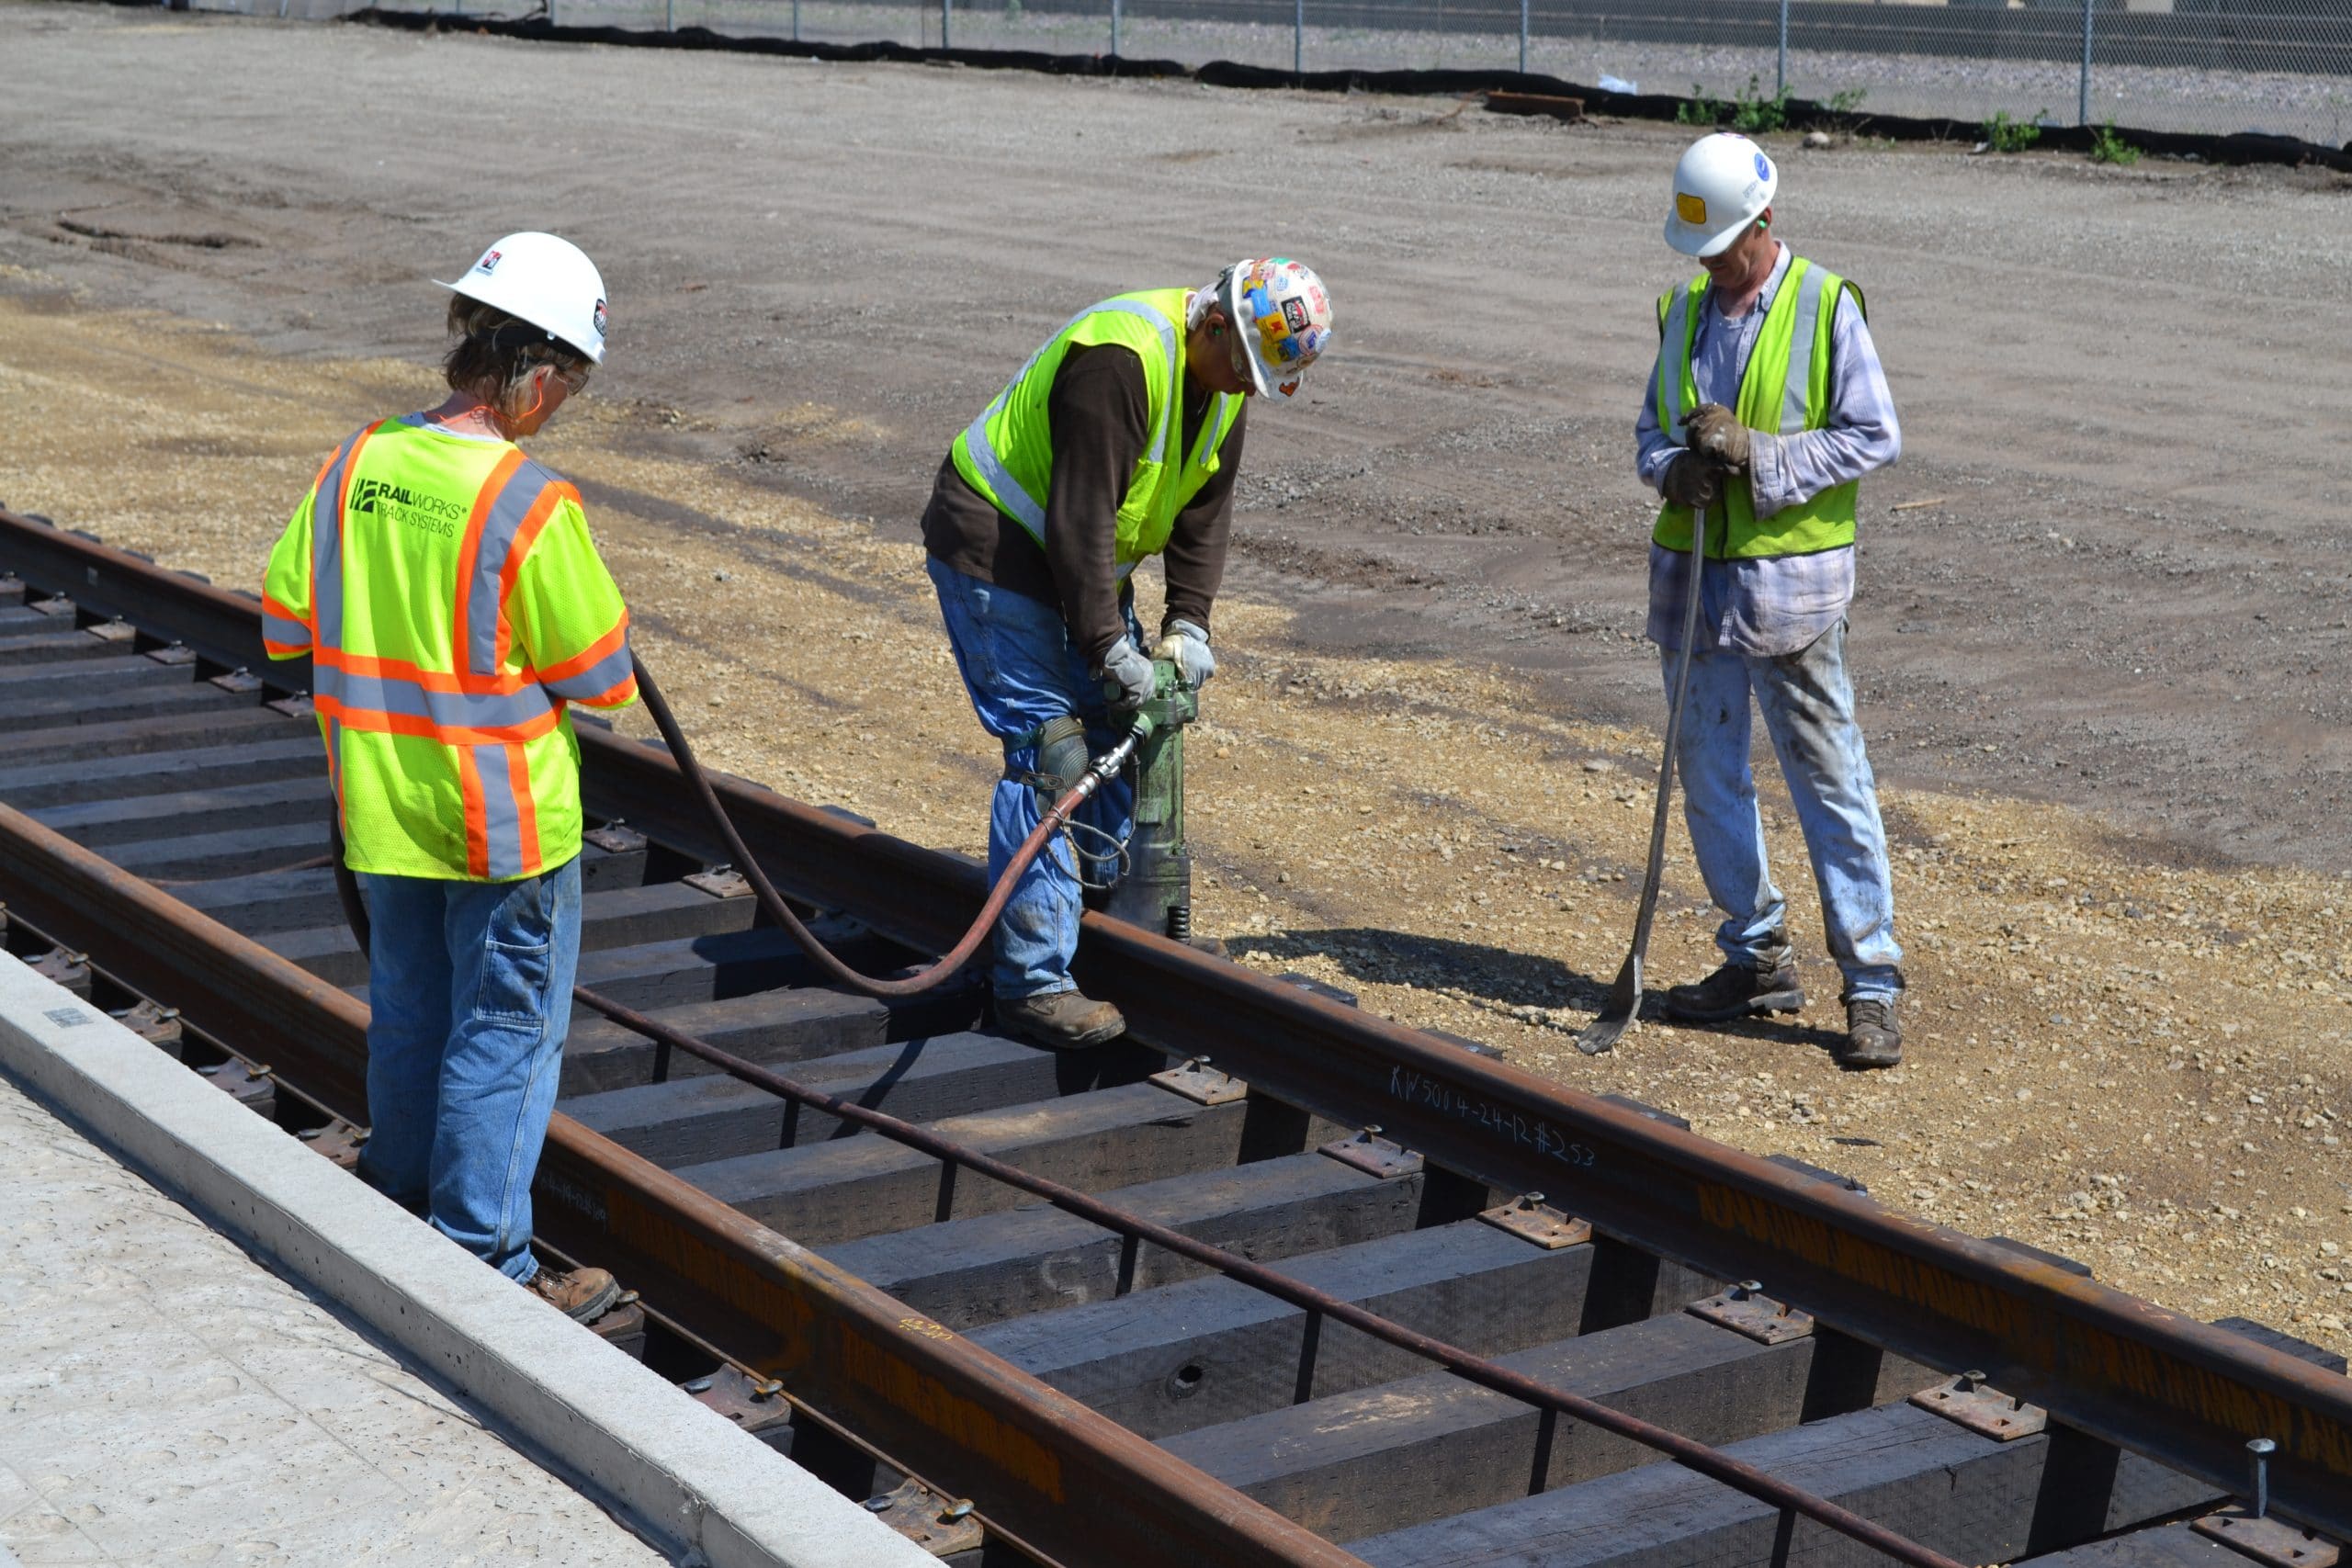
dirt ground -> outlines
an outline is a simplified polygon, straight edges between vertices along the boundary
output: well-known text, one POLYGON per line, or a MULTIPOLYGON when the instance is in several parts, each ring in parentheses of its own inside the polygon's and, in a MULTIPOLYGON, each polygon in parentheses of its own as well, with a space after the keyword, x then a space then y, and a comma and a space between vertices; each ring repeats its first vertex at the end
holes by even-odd
MULTIPOLYGON (((852 806, 914 840, 976 849, 993 761, 948 664, 910 525, 945 440, 1062 315, 1114 288, 1204 276, 1229 256, 1277 243, 1321 265, 1339 299, 1340 344, 1299 406, 1258 412, 1192 784, 1201 919, 1255 965, 1317 975, 1391 1017, 1491 1040, 1534 1071, 1674 1110, 1709 1136, 1850 1172, 1892 1204, 2082 1258, 2104 1279, 2208 1318, 2242 1313, 2351 1350, 2352 943, 2345 938, 2346 552, 2339 438, 2352 362, 2313 345, 2346 299, 2340 184, 2290 173, 1968 159, 1951 150, 1784 149, 1795 243, 1863 279, 1908 436, 1904 464, 1870 485, 1852 650, 1897 849, 1912 1061, 1893 1074, 1840 1076, 1822 1050, 1838 1016, 1792 817, 1773 786, 1767 813, 1815 1000, 1798 1026, 1642 1030, 1599 1062, 1568 1045, 1620 960, 1648 821, 1658 677, 1639 633, 1645 502, 1628 470, 1653 292, 1675 274, 1655 233, 1671 128, 1532 126, 1423 103, 645 53, 0 3, 0 33, 19 76, 0 123, 0 499, 243 584, 326 447, 361 421, 431 401, 441 276, 500 229, 540 223, 578 236, 605 265, 616 322, 612 365, 534 449, 579 483, 654 662, 716 761, 802 796, 852 806), (517 86, 543 70, 561 92, 526 104, 517 86)), ((1704 971, 1712 929, 1678 828, 1652 974, 1664 982, 1704 971)))

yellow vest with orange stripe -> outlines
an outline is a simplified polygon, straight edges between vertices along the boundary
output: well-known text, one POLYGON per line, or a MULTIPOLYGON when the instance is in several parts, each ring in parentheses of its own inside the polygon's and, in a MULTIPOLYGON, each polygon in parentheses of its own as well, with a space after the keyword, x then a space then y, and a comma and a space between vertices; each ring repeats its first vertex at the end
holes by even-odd
POLYGON ((265 640, 272 658, 311 656, 313 692, 352 869, 377 874, 494 883, 557 868, 581 851, 578 749, 565 706, 621 707, 636 696, 622 598, 592 544, 576 491, 507 442, 467 436, 416 414, 371 425, 347 440, 324 466, 271 554, 264 596, 265 640))

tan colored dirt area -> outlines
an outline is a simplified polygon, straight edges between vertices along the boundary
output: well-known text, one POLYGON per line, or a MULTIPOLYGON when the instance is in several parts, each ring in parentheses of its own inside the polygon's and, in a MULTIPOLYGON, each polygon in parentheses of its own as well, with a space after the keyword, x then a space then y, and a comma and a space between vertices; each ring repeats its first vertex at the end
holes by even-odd
MULTIPOLYGON (((1558 716, 1530 678, 1485 661, 1337 657, 1315 650, 1295 609, 1254 592, 1219 605, 1220 676, 1207 690, 1191 771, 1200 923, 1256 968, 1298 971, 1358 992, 1367 1009, 1499 1044, 1515 1062, 1581 1089, 1624 1093, 1686 1116, 1706 1135, 1853 1174, 1890 1204, 2080 1258, 2108 1280, 2208 1318, 2245 1314, 2338 1349, 2352 1348, 2352 1162, 2344 1145, 2352 1102, 2352 959, 2343 935, 2352 885, 2301 870, 2181 868, 2144 852, 2102 820, 2059 807, 1900 787, 1887 793, 1912 990, 1910 1064, 1879 1076, 1841 1076, 1821 1049, 1838 1018, 1790 813, 1770 812, 1774 854, 1791 893, 1814 1003, 1801 1021, 1705 1032, 1644 1025, 1609 1059, 1584 1060, 1568 1044, 1620 960, 1648 823, 1653 735, 1558 716)), ((664 456, 651 437, 699 420, 691 411, 590 396, 534 446, 584 490, 602 547, 634 604, 643 650, 712 761, 803 797, 850 806, 912 840, 977 852, 993 756, 965 705, 914 547, 779 493, 733 468, 664 456)), ((94 306, 58 278, 15 269, 0 279, 0 498, 232 583, 251 583, 278 525, 331 444, 364 419, 438 400, 430 370, 401 360, 286 357, 218 326, 94 306)), ((1710 927, 1678 828, 1653 974, 1675 980, 1711 965, 1710 927)), ((840 410, 804 404, 759 411, 788 456, 862 438, 840 410)))

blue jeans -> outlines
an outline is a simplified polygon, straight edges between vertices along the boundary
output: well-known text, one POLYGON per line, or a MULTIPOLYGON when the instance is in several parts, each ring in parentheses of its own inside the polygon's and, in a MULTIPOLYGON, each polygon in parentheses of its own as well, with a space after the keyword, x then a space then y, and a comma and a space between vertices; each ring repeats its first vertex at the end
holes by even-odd
MULTIPOLYGON (((1073 714, 1086 723, 1090 755, 1100 755, 1124 733, 1110 715, 1100 681, 1070 641, 1059 609, 988 583, 926 558, 955 659, 982 726, 1003 745, 1007 775, 995 785, 989 816, 989 872, 992 884, 1044 815, 1033 789, 1019 778, 1036 767, 1035 731, 1052 718, 1073 714)), ((1009 1000, 1075 988, 1069 969, 1078 943, 1083 894, 1069 838, 1061 835, 1041 853, 1017 884, 998 927, 992 979, 997 997, 1009 1000)), ((1131 827, 1132 786, 1124 776, 1106 784, 1080 813, 1078 819, 1123 840, 1131 827)), ((1125 612, 1130 635, 1143 646, 1130 604, 1125 612)), ((1106 881, 1114 867, 1097 866, 1089 880, 1106 881)), ((1108 847, 1090 839, 1090 852, 1108 847)))
MULTIPOLYGON (((1843 621, 1800 651, 1770 658, 1702 648, 1693 658, 1678 755, 1687 826, 1713 903, 1728 917, 1717 930, 1717 945, 1733 961, 1770 959, 1784 923, 1786 901, 1770 878, 1750 761, 1750 697, 1760 710, 1794 804, 1815 873, 1828 948, 1844 975, 1844 999, 1891 1000, 1903 986, 1894 925, 1891 868, 1875 787, 1843 659, 1843 621)), ((1668 650, 1662 661, 1670 700, 1676 655, 1668 650)))
POLYGON ((359 1174, 389 1196, 425 1213, 434 1227, 520 1283, 533 1278, 531 1186, 555 1100, 581 937, 581 879, 577 857, 560 868, 519 881, 490 884, 362 874, 358 878, 371 924, 368 1090, 371 1133, 359 1156, 359 1174))

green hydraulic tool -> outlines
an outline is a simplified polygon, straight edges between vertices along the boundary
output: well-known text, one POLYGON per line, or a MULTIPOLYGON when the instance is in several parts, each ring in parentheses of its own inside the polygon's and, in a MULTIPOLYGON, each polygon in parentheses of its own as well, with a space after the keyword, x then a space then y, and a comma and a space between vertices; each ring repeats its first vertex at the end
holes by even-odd
POLYGON ((1172 661, 1155 660, 1155 695, 1141 705, 1138 716, 1148 721, 1148 733, 1136 752, 1134 827, 1126 847, 1126 869, 1101 904, 1105 913, 1181 942, 1191 938, 1191 860, 1185 839, 1183 804, 1183 728, 1198 718, 1198 693, 1181 684, 1172 661))

